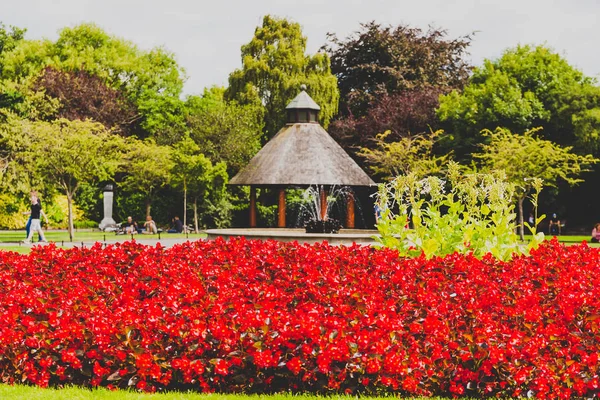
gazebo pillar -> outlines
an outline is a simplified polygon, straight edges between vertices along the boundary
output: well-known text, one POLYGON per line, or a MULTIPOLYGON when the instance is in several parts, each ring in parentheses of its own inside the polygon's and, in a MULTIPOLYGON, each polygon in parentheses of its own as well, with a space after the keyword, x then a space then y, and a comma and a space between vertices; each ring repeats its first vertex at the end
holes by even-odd
POLYGON ((320 214, 321 220, 324 220, 327 214, 327 191, 325 188, 321 188, 320 193, 320 214))
POLYGON ((286 226, 286 208, 285 193, 285 189, 281 188, 280 187, 278 194, 278 228, 285 228, 286 226))
POLYGON ((352 229, 355 227, 355 201, 353 192, 349 191, 347 194, 346 199, 347 203, 346 210, 346 227, 352 229))
POLYGON ((254 186, 250 186, 250 196, 249 217, 249 222, 250 228, 255 228, 256 226, 256 189, 254 186))

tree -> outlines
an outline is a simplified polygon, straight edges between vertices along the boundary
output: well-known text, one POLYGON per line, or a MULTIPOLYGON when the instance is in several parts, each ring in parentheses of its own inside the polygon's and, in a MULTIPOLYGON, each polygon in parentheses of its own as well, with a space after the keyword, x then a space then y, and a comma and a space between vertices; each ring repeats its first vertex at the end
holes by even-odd
POLYGON ((444 170, 451 158, 451 153, 439 156, 433 154, 433 148, 435 144, 443 134, 442 130, 428 133, 429 134, 416 135, 409 137, 405 137, 395 142, 387 142, 386 139, 391 134, 390 130, 378 135, 374 138, 377 145, 376 149, 362 148, 358 154, 365 159, 375 174, 387 179, 402 175, 414 174, 418 178, 430 175, 434 175, 444 170))
POLYGON ((184 71, 179 67, 172 54, 161 48, 155 48, 149 51, 141 51, 133 44, 125 40, 112 36, 93 24, 83 24, 78 26, 62 29, 56 42, 45 40, 40 41, 20 40, 13 50, 3 55, 3 68, 0 74, 0 80, 10 93, 20 99, 20 103, 12 108, 23 117, 35 118, 54 114, 43 109, 47 98, 42 91, 33 90, 32 86, 36 83, 47 66, 56 70, 76 74, 81 71, 98 78, 109 87, 117 91, 132 104, 140 115, 139 125, 145 130, 140 136, 154 136, 158 142, 170 142, 178 139, 181 131, 185 130, 182 108, 183 103, 180 99, 183 85, 184 71))
POLYGON ((451 40, 446 38, 447 31, 431 28, 426 33, 420 29, 402 25, 395 27, 383 26, 372 21, 366 24, 361 24, 361 29, 343 40, 338 39, 334 34, 328 34, 328 43, 323 47, 331 57, 331 71, 337 76, 341 99, 340 110, 343 116, 361 117, 367 114, 371 104, 381 95, 389 95, 429 87, 451 89, 464 87, 472 67, 463 59, 472 37, 466 36, 451 40))
POLYGON ((123 93, 106 85, 99 77, 82 70, 71 72, 58 70, 52 67, 46 67, 33 86, 34 91, 42 90, 46 95, 58 100, 60 104, 57 117, 72 120, 80 120, 91 119, 101 123, 108 128, 125 135, 132 134, 135 130, 135 124, 140 118, 132 104, 124 97, 123 93))
MULTIPOLYGON (((0 21, 0 56, 5 52, 9 52, 13 50, 17 45, 19 41, 23 40, 26 29, 22 29, 14 26, 10 26, 9 29, 0 21)), ((2 62, 0 58, 0 74, 2 70, 2 62)))
MULTIPOLYGON (((466 82, 471 68, 464 57, 471 40, 470 36, 448 39, 446 31, 432 28, 425 32, 417 28, 401 25, 394 28, 372 22, 362 25, 360 30, 342 40, 330 33, 328 42, 324 47, 331 57, 332 71, 337 77, 340 91, 340 116, 330 125, 330 133, 352 156, 358 147, 376 150, 377 144, 376 135, 389 130, 388 141, 399 141, 414 135, 428 134, 432 128, 436 129, 437 123, 435 110, 438 106, 440 95, 462 87, 466 82)), ((363 159, 355 157, 360 164, 363 159)))
POLYGON ((247 164, 250 159, 260 150, 263 124, 263 115, 261 107, 253 104, 241 105, 234 101, 226 102, 223 97, 225 89, 214 87, 204 90, 203 96, 188 96, 186 103, 186 123, 189 130, 190 136, 208 158, 214 163, 225 162, 230 173, 234 174, 247 164))
POLYGON ((200 153, 200 148, 191 138, 187 138, 175 146, 172 155, 173 160, 172 181, 176 186, 183 189, 184 197, 184 225, 187 225, 187 202, 188 190, 192 197, 193 201, 194 223, 195 231, 198 232, 199 228, 199 219, 200 215, 215 214, 214 206, 224 206, 228 208, 224 203, 227 202, 225 189, 228 179, 225 163, 221 162, 213 166, 210 160, 200 153), (199 210, 198 203, 201 199, 203 210, 199 210))
POLYGON ((598 133, 600 129, 600 90, 593 79, 586 77, 558 54, 546 47, 519 46, 505 51, 501 58, 493 61, 486 60, 483 66, 475 69, 473 74, 463 92, 455 91, 441 97, 438 112, 439 119, 444 122, 445 130, 454 135, 463 155, 469 153, 484 140, 480 133, 484 129, 506 128, 512 131, 523 131, 540 126, 544 128, 541 134, 547 139, 562 145, 573 146, 577 151, 586 153, 597 152, 600 148, 598 133))
POLYGON ((488 138, 489 142, 481 145, 481 152, 473 155, 485 170, 503 170, 506 174, 508 181, 515 185, 515 194, 519 210, 519 222, 521 239, 524 239, 524 224, 523 203, 536 184, 536 178, 542 181, 543 186, 555 187, 560 179, 572 186, 584 180, 579 177, 582 172, 589 171, 590 166, 599 161, 590 155, 584 156, 573 153, 570 146, 562 147, 537 135, 538 129, 527 130, 522 134, 515 134, 504 128, 497 128, 494 132, 487 130, 481 133, 488 138))
POLYGON ((361 117, 357 117, 351 114, 333 121, 330 127, 330 134, 351 154, 355 153, 357 148, 366 148, 374 150, 377 146, 377 135, 383 132, 389 132, 386 140, 400 141, 413 135, 426 134, 430 131, 430 124, 436 121, 435 109, 438 105, 438 99, 443 89, 432 87, 423 87, 425 88, 407 90, 401 93, 389 94, 383 93, 370 104, 367 113, 361 117))
MULTIPOLYGON (((3 69, 3 57, 4 53, 12 51, 22 39, 23 40, 26 29, 22 29, 12 26, 8 30, 4 24, 0 22, 0 77, 3 69)), ((14 103, 20 101, 18 93, 15 93, 8 88, 5 88, 0 81, 0 108, 10 107, 14 103)))
POLYGON ((52 122, 37 121, 37 122, 22 121, 22 132, 28 145, 28 152, 29 168, 41 177, 58 187, 67 196, 68 208, 68 226, 70 239, 73 240, 73 201, 81 184, 93 184, 112 179, 122 161, 124 144, 120 137, 110 134, 101 124, 88 121, 70 121, 63 118, 52 122))
POLYGON ((150 215, 152 199, 157 190, 167 185, 170 180, 170 173, 172 169, 171 148, 167 146, 160 146, 149 140, 133 140, 129 142, 128 151, 121 169, 125 176, 121 184, 124 191, 142 193, 144 197, 146 217, 150 215))
POLYGON ((242 48, 242 68, 231 73, 229 77, 229 86, 225 94, 226 100, 235 100, 242 104, 261 104, 264 108, 264 126, 266 138, 270 139, 285 123, 285 107, 299 92, 301 84, 306 84, 308 94, 321 106, 320 121, 326 128, 331 119, 337 112, 339 95, 335 76, 331 74, 329 57, 324 53, 318 53, 312 56, 305 55, 306 47, 306 39, 302 34, 300 24, 266 15, 263 19, 263 24, 255 30, 254 38, 242 48))

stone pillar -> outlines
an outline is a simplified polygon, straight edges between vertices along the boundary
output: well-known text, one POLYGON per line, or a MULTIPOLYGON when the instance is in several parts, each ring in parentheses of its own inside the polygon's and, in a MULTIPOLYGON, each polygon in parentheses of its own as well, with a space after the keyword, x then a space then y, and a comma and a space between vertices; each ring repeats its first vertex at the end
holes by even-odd
POLYGON ((249 222, 250 228, 255 228, 256 226, 256 188, 252 186, 250 188, 250 195, 249 216, 249 222))
POLYGON ((285 228, 286 226, 286 206, 285 193, 285 189, 279 189, 278 198, 278 228, 285 228))
POLYGON ((110 226, 114 226, 117 224, 112 217, 113 207, 113 185, 108 184, 103 190, 104 217, 99 225, 99 229, 103 230, 110 226))
POLYGON ((323 188, 321 188, 320 193, 320 214, 321 220, 325 220, 325 219, 327 215, 327 190, 323 188))
POLYGON ((355 202, 353 192, 349 191, 346 198, 347 203, 346 212, 346 227, 350 229, 356 228, 355 227, 355 202))

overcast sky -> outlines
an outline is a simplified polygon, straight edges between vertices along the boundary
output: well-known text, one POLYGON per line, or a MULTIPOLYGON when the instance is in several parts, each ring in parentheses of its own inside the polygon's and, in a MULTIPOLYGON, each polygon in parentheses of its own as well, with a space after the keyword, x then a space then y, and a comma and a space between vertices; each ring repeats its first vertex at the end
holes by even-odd
POLYGON ((0 0, 0 19, 4 24, 27 28, 26 39, 56 39, 61 28, 85 22, 94 22, 111 34, 127 39, 145 50, 160 45, 174 53, 178 62, 186 70, 187 78, 185 92, 191 94, 200 93, 205 86, 226 85, 229 73, 241 66, 240 47, 252 38, 254 31, 266 13, 300 22, 304 34, 308 39, 308 53, 315 53, 325 42, 327 32, 335 32, 340 39, 359 29, 359 24, 373 20, 380 23, 393 25, 406 24, 424 29, 431 25, 447 29, 452 38, 476 32, 470 51, 471 62, 479 66, 485 58, 497 58, 507 48, 522 44, 546 44, 561 54, 572 64, 589 76, 600 77, 600 0, 319 0, 209 0, 0 0))

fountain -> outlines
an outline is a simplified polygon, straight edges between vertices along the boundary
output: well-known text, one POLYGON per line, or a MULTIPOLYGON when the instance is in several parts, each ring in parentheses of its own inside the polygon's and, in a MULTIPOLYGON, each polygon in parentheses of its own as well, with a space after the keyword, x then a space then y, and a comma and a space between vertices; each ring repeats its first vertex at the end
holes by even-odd
POLYGON ((346 198, 351 192, 346 188, 333 186, 328 193, 323 186, 311 186, 303 192, 303 201, 298 218, 301 224, 305 229, 307 233, 330 233, 337 234, 343 225, 336 219, 331 217, 331 213, 333 206, 338 204, 338 198, 346 198))

